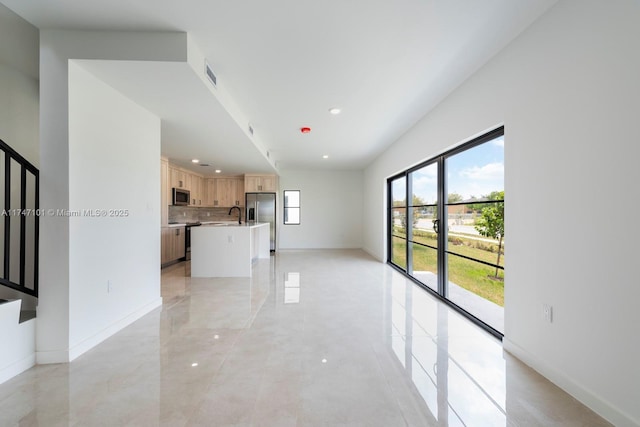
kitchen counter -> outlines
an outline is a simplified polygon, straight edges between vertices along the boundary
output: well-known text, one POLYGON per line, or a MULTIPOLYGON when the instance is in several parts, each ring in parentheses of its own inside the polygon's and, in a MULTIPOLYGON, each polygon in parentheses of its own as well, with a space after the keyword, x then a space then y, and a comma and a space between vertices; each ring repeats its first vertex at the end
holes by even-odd
MULTIPOLYGON (((241 225, 236 221, 200 221, 199 224, 204 226, 205 225, 227 226, 232 225, 241 225)), ((185 223, 170 223, 166 226, 173 228, 174 227, 183 227, 189 225, 195 225, 194 221, 189 223, 183 222, 185 223)), ((243 223, 242 226, 247 226, 247 224, 243 223)), ((252 224, 250 221, 249 225, 252 224)))
POLYGON ((257 258, 270 258, 270 229, 268 223, 259 223, 253 222, 238 224, 238 222, 217 222, 213 221, 191 229, 191 277, 251 277, 252 264, 257 258))
POLYGON ((258 226, 264 224, 268 224, 266 223, 259 223, 251 221, 249 222, 244 222, 240 224, 236 221, 233 221, 229 222, 201 222, 202 226, 218 226, 241 227, 253 227, 258 226))

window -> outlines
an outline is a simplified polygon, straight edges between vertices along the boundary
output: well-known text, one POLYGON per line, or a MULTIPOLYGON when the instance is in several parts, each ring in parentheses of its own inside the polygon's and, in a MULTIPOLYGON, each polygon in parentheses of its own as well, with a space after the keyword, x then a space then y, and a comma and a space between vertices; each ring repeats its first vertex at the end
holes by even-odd
POLYGON ((284 225, 300 225, 300 190, 284 190, 284 225))
POLYGON ((463 145, 396 175, 388 180, 388 261, 423 286, 449 302, 496 335, 501 336, 504 328, 504 270, 505 266, 504 217, 504 128, 499 128, 463 145))

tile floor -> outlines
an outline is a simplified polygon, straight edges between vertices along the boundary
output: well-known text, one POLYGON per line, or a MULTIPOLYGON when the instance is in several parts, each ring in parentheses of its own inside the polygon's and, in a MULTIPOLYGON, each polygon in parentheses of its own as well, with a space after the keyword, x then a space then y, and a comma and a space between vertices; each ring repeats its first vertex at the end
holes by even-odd
POLYGON ((499 342, 426 294, 391 268, 376 261, 360 250, 284 251, 255 265, 253 279, 190 279, 188 263, 177 264, 162 271, 163 305, 67 365, 40 365, 0 385, 0 426, 368 426, 599 426, 610 425, 574 399, 506 353, 499 342))

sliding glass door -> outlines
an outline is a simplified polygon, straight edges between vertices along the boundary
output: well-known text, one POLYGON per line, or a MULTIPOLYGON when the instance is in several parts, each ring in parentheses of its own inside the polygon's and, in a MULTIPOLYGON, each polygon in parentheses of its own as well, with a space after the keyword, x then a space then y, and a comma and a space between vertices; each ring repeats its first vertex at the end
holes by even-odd
POLYGON ((409 174, 411 200, 409 207, 410 216, 412 220, 412 224, 410 236, 411 269, 408 273, 433 290, 438 292, 438 196, 437 192, 438 172, 438 163, 431 163, 409 174))
POLYGON ((504 130, 500 128, 389 179, 389 262, 402 270, 421 284, 448 301, 497 335, 503 334, 504 315, 504 130))
POLYGON ((407 229, 406 225, 407 213, 406 193, 407 189, 406 184, 406 178, 402 176, 393 181, 390 185, 390 191, 391 199, 390 204, 389 223, 391 248, 390 253, 390 262, 406 271, 407 265, 407 229))

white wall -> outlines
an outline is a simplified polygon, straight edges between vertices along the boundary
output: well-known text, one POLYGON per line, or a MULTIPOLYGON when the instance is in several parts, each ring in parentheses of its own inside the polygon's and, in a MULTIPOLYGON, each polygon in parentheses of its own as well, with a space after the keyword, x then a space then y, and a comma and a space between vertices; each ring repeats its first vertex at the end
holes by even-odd
POLYGON ((10 66, 0 64, 0 114, 0 138, 38 168, 39 164, 38 85, 38 80, 10 66))
POLYGON ((146 313, 146 305, 160 305, 160 162, 160 119, 113 89, 72 61, 69 65, 69 205, 70 211, 105 210, 108 216, 93 217, 89 216, 71 217, 69 242, 70 294, 69 318, 70 326, 70 347, 75 354, 101 341, 106 333, 125 318, 140 311, 146 313))
MULTIPOLYGON (((125 33, 43 30, 40 34, 41 206, 46 209, 69 209, 72 205, 90 209, 95 198, 83 199, 86 194, 71 192, 76 180, 83 180, 87 186, 94 186, 103 192, 101 200, 113 203, 121 192, 123 179, 132 185, 127 190, 135 193, 148 190, 159 181, 159 175, 140 177, 137 169, 113 167, 112 173, 121 175, 104 183, 97 174, 84 174, 73 146, 70 142, 70 125, 75 119, 69 115, 69 59, 89 59, 167 61, 187 61, 186 33, 125 33)), ((82 252, 116 253, 115 242, 108 240, 102 249, 100 240, 88 242, 75 234, 80 224, 63 216, 46 216, 41 218, 40 239, 40 288, 37 324, 37 363, 56 363, 69 361, 157 304, 145 299, 125 304, 124 299, 135 296, 135 292, 118 294, 126 284, 131 264, 110 263, 103 259, 107 266, 96 271, 95 283, 86 283, 87 275, 76 255, 82 252), (95 324, 83 325, 71 325, 72 318, 90 319, 96 294, 85 294, 84 286, 106 289, 106 278, 114 281, 115 304, 98 310, 95 324), (128 304, 135 304, 142 309, 132 313, 128 304), (105 328, 105 323, 114 322, 105 328)), ((140 242, 141 257, 157 258, 160 249, 158 236, 140 242)), ((160 227, 153 207, 148 212, 135 203, 135 221, 148 221, 160 227)), ((140 154, 137 140, 127 140, 128 150, 133 155, 156 153, 144 144, 140 154)), ((138 132, 125 120, 123 130, 130 137, 138 132)), ((104 118, 102 128, 110 126, 111 114, 118 114, 110 111, 104 118)), ((148 283, 144 281, 141 292, 147 298, 148 283)), ((130 166, 129 160, 118 160, 117 166, 130 166)), ((143 195, 142 201, 151 203, 154 196, 143 195)), ((143 135, 148 139, 150 130, 144 124, 143 135)), ((119 123, 111 123, 114 132, 119 133, 119 123)), ((143 263, 146 272, 148 259, 134 258, 143 263)), ((118 242, 118 249, 127 244, 129 240, 118 242)), ((153 158, 157 163, 160 142, 158 138, 158 151, 153 158)), ((108 141, 109 145, 120 146, 120 142, 108 141)), ((95 170, 103 174, 105 165, 95 170)), ((83 142, 89 144, 98 134, 83 142)), ((114 159, 105 156, 105 163, 114 159)), ((98 266, 97 257, 91 265, 98 266)), ((144 165, 141 170, 150 172, 144 165)))
POLYGON ((385 260, 385 178, 500 124, 505 124, 506 236, 508 243, 505 290, 505 347, 616 425, 640 425, 640 368, 640 342, 636 329, 640 322, 638 274, 635 266, 640 230, 635 225, 637 185, 640 179, 635 146, 640 132, 640 54, 640 3, 632 0, 565 0, 555 6, 432 111, 365 171, 364 248, 379 259, 385 260), (552 304, 555 313, 552 325, 542 322, 541 303, 552 304))
POLYGON ((37 167, 39 166, 39 129, 38 76, 39 38, 38 29, 25 21, 0 3, 0 71, 0 138, 37 167))
POLYGON ((363 204, 362 193, 363 189, 362 172, 358 171, 284 171, 280 173, 279 183, 280 191, 277 203, 279 215, 279 249, 359 248, 362 246, 362 230, 363 204), (283 190, 301 190, 301 225, 283 225, 283 190))

